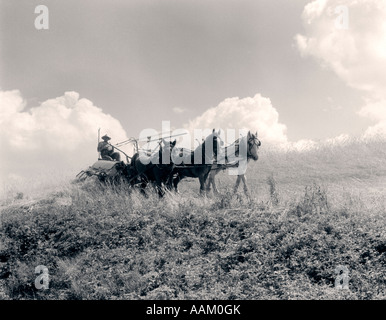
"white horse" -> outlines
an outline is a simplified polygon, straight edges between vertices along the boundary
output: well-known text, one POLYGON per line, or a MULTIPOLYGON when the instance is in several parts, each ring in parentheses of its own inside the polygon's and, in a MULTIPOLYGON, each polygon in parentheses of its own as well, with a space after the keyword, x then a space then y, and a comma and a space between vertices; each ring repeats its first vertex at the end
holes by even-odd
POLYGON ((261 141, 257 137, 257 131, 254 135, 248 130, 248 134, 238 139, 228 147, 225 147, 223 151, 217 156, 217 164, 214 164, 209 174, 207 186, 207 191, 210 191, 211 185, 213 186, 213 192, 216 194, 220 194, 216 186, 215 177, 219 172, 228 168, 235 170, 238 170, 236 183, 234 187, 234 193, 237 192, 240 182, 242 181, 244 185, 244 191, 247 196, 250 196, 245 173, 247 164, 251 158, 256 162, 258 159, 258 149, 261 145, 261 141), (234 164, 232 159, 237 159, 234 164), (246 168, 240 168, 240 164, 246 168))

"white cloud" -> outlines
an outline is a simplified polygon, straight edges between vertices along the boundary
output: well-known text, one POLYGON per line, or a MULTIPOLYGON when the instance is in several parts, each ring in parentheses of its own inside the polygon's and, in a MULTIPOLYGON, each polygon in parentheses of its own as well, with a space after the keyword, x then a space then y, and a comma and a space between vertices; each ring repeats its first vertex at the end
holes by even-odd
POLYGON ((312 20, 321 15, 326 6, 327 2, 327 0, 317 0, 319 1, 314 1, 306 5, 304 11, 303 16, 306 21, 308 24, 312 23, 312 20))
POLYGON ((326 139, 325 144, 334 146, 337 145, 342 145, 347 143, 351 140, 349 135, 347 134, 340 134, 340 135, 333 138, 326 139))
POLYGON ((182 108, 176 107, 175 107, 171 110, 174 110, 172 111, 178 114, 184 113, 186 110, 182 108))
POLYGON ((311 56, 317 59, 322 65, 330 68, 348 85, 364 92, 366 98, 365 105, 359 114, 377 121, 376 125, 367 130, 365 134, 386 133, 385 109, 386 91, 386 0, 315 0, 304 7, 303 16, 305 35, 297 35, 295 39, 300 53, 304 56, 311 56), (345 6, 348 10, 348 29, 343 29, 336 26, 337 19, 343 18, 334 10, 340 6, 345 6))
POLYGON ((378 100, 380 101, 372 102, 368 101, 365 107, 362 108, 358 113, 363 116, 367 117, 373 120, 379 121, 386 122, 386 100, 378 100))
POLYGON ((275 149, 288 152, 289 151, 304 152, 316 150, 320 148, 326 147, 341 146, 353 141, 353 139, 350 135, 346 134, 340 134, 340 135, 332 138, 328 138, 321 140, 302 139, 295 142, 290 142, 283 144, 277 145, 275 149))
POLYGON ((234 129, 239 130, 244 129, 258 132, 259 139, 264 142, 273 143, 287 143, 286 126, 279 122, 279 115, 277 111, 272 105, 270 99, 261 96, 259 93, 254 96, 241 99, 235 97, 226 99, 217 106, 209 109, 199 116, 189 122, 185 126, 191 133, 195 129, 212 129, 212 128, 225 130, 230 129, 234 129))
POLYGON ((367 101, 366 105, 357 113, 360 115, 366 117, 376 122, 376 124, 368 128, 363 135, 365 139, 370 139, 374 137, 386 137, 386 99, 382 100, 374 101, 367 101))
POLYGON ((67 170, 82 169, 96 161, 98 155, 96 151, 98 128, 102 128, 101 134, 107 133, 111 135, 113 143, 127 139, 126 134, 119 121, 104 112, 87 99, 79 99, 79 94, 75 92, 66 92, 63 96, 48 100, 36 107, 25 111, 26 104, 18 90, 0 91, 0 127, 1 163, 0 177, 4 183, 8 179, 16 176, 21 177, 33 174, 43 178, 44 173, 56 174, 67 170))
POLYGON ((326 100, 328 104, 323 108, 323 111, 326 112, 335 112, 341 110, 342 110, 342 106, 336 103, 332 97, 327 97, 326 100))
POLYGON ((283 149, 288 151, 290 150, 294 150, 299 152, 308 151, 312 150, 318 147, 318 145, 316 141, 307 139, 302 139, 295 142, 291 142, 287 144, 281 146, 282 148, 283 149))

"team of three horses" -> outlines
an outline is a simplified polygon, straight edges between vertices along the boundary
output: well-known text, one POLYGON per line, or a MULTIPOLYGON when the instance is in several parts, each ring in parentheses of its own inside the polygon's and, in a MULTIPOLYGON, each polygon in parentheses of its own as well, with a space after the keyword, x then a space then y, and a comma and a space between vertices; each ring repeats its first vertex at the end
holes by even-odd
POLYGON ((136 153, 131 160, 131 168, 136 172, 140 182, 142 193, 149 183, 154 183, 160 196, 164 195, 166 189, 178 191, 177 185, 184 177, 198 178, 200 183, 200 193, 203 194, 210 190, 212 185, 214 193, 218 194, 218 190, 216 186, 215 179, 216 174, 225 169, 233 169, 237 178, 234 190, 236 192, 241 181, 244 183, 244 191, 248 197, 249 193, 245 175, 246 166, 250 159, 258 160, 258 149, 261 143, 257 136, 249 131, 247 135, 238 139, 228 147, 222 148, 223 142, 220 137, 220 131, 216 133, 215 129, 194 151, 183 148, 175 148, 176 140, 168 142, 163 139, 163 147, 161 144, 158 153, 152 155, 148 155, 144 153, 136 153))

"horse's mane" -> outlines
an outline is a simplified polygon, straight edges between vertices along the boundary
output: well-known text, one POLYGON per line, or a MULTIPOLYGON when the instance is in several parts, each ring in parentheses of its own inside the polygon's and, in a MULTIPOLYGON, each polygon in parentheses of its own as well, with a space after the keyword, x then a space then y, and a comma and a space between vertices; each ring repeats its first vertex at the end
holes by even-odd
POLYGON ((218 136, 216 132, 214 131, 209 135, 208 135, 202 143, 195 149, 194 154, 200 149, 202 149, 200 151, 202 158, 202 164, 206 163, 206 148, 207 144, 212 143, 212 156, 217 156, 218 152, 217 147, 217 143, 216 143, 213 141, 215 137, 218 138, 218 136))

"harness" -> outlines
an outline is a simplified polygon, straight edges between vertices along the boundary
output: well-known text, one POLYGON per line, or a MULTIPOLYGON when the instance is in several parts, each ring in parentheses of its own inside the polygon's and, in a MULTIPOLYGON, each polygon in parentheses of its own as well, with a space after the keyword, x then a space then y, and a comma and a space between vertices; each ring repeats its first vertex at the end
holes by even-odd
MULTIPOLYGON (((226 170, 227 168, 238 167, 239 163, 239 161, 237 160, 233 162, 228 161, 230 156, 231 156, 228 152, 228 148, 230 148, 233 144, 234 146, 234 153, 232 154, 235 158, 239 156, 240 148, 240 139, 237 139, 234 143, 229 146, 225 148, 225 163, 217 163, 217 162, 212 166, 212 170, 216 170, 220 169, 222 170, 226 170)), ((254 146, 259 147, 261 144, 260 140, 257 139, 257 137, 252 137, 247 140, 247 160, 248 160, 253 157, 252 156, 252 152, 251 151, 254 146)))

